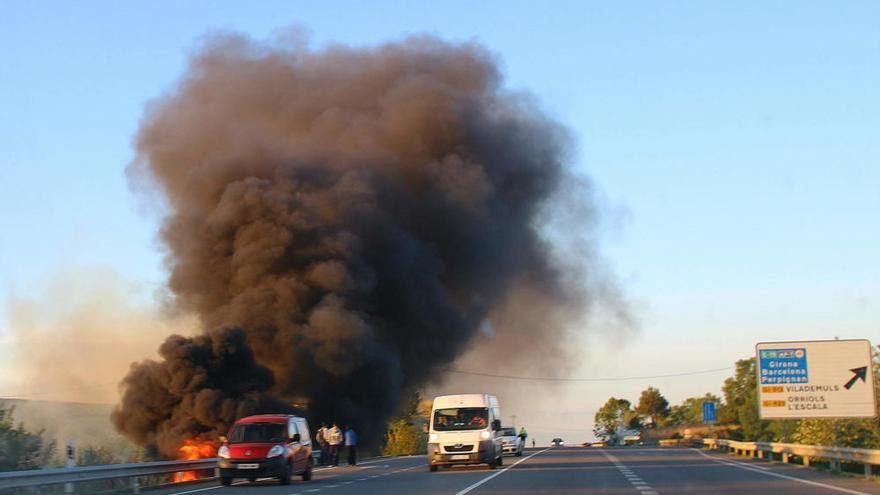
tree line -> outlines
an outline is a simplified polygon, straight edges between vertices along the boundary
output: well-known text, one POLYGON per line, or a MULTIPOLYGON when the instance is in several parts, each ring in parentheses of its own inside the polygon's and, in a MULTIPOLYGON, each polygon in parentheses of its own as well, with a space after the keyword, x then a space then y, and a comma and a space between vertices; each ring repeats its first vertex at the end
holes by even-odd
MULTIPOLYGON (((703 423, 702 412, 703 403, 709 401, 716 402, 717 427, 712 435, 738 440, 800 443, 814 445, 880 449, 880 418, 851 419, 761 420, 758 411, 758 395, 755 357, 736 361, 734 376, 726 378, 722 387, 723 398, 710 393, 688 398, 677 405, 671 405, 658 389, 650 386, 642 391, 635 406, 627 399, 611 397, 596 413, 594 435, 605 440, 615 440, 619 429, 643 430, 652 428, 696 426, 703 423)), ((873 353, 875 389, 880 404, 880 353, 873 353)))

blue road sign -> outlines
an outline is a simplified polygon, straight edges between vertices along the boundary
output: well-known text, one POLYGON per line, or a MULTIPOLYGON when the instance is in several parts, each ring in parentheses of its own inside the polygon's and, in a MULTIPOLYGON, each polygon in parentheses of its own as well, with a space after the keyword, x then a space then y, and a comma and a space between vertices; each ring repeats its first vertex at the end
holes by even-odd
POLYGON ((716 422, 716 403, 711 401, 703 402, 702 407, 703 422, 711 424, 716 422))
POLYGON ((761 384, 796 384, 809 382, 806 348, 773 349, 759 350, 759 370, 761 384))

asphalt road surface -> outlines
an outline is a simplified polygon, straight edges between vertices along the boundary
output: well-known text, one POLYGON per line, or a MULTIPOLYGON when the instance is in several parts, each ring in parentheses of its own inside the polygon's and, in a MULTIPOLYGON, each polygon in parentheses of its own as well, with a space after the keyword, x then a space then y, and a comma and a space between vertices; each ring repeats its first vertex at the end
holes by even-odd
POLYGON ((495 471, 482 467, 458 467, 429 473, 424 456, 372 460, 353 467, 318 468, 308 483, 297 479, 287 486, 280 486, 276 480, 240 481, 230 487, 221 487, 217 482, 188 484, 149 492, 165 495, 215 494, 306 495, 359 495, 390 494, 473 495, 526 493, 631 495, 686 494, 761 495, 880 494, 880 484, 858 478, 833 475, 797 466, 738 458, 726 454, 706 452, 694 449, 660 448, 560 448, 527 450, 523 457, 505 457, 505 465, 495 471))

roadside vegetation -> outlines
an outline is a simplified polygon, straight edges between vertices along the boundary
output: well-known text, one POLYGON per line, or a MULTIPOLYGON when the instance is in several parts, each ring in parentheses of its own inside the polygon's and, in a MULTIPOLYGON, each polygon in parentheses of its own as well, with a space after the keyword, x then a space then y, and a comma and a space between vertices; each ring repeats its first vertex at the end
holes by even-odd
MULTIPOLYGON (((865 419, 815 420, 761 420, 758 415, 756 367, 755 358, 737 360, 733 377, 726 378, 722 387, 723 398, 710 393, 684 399, 680 404, 671 405, 657 388, 649 387, 641 393, 635 405, 625 398, 612 397, 596 412, 594 434, 606 441, 617 442, 620 430, 639 430, 643 439, 682 438, 687 436, 727 438, 737 440, 783 442, 842 447, 880 449, 880 418, 865 419), (717 423, 710 426, 702 423, 702 404, 708 400, 716 403, 717 423)), ((880 403, 880 353, 874 352, 874 387, 880 403)))

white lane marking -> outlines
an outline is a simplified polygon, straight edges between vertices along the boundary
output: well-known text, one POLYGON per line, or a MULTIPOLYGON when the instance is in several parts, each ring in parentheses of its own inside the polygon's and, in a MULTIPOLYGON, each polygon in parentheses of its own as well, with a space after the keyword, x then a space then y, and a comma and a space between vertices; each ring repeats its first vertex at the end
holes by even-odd
POLYGON ((752 466, 736 462, 730 462, 717 459, 705 453, 698 449, 692 449, 701 455, 715 462, 726 465, 766 475, 798 482, 814 486, 817 486, 840 492, 856 495, 871 495, 867 493, 835 486, 819 482, 808 480, 773 472, 766 468, 763 470, 754 469, 752 466))
POLYGON ((537 455, 550 450, 550 448, 546 448, 541 450, 518 461, 502 470, 498 471, 491 475, 475 483, 456 493, 455 495, 464 495, 468 493, 481 485, 498 476, 511 469, 521 463, 537 455))
POLYGON ((306 492, 311 493, 320 491, 320 489, 309 489, 305 490, 306 492))
POLYGON ((614 456, 602 449, 602 454, 621 472, 639 493, 641 495, 651 494, 652 495, 660 495, 656 491, 638 476, 633 473, 632 470, 620 461, 614 456))
MULTIPOLYGON (((200 492, 217 489, 222 487, 222 485, 217 485, 219 486, 213 486, 205 488, 196 489, 185 491, 179 492, 175 492, 168 495, 182 495, 200 492)), ((235 483, 238 484, 240 483, 235 483)))
MULTIPOLYGON (((195 489, 179 492, 175 492, 167 495, 184 495, 194 493, 223 488, 223 485, 214 486, 203 488, 195 489)), ((232 485, 240 485, 248 482, 243 480, 236 482, 232 483, 232 485)))
POLYGON ((725 459, 725 463, 726 462, 733 464, 737 464, 751 468, 756 469, 758 469, 766 471, 770 471, 771 469, 767 467, 743 462, 730 459, 725 459))
POLYGON ((328 485, 324 488, 335 488, 339 486, 339 485, 334 484, 332 485, 328 485))
MULTIPOLYGON (((223 488, 222 484, 217 486, 214 486, 189 490, 171 493, 167 495, 184 495, 212 490, 223 488)), ((370 460, 360 463, 361 464, 368 464, 380 462, 387 462, 392 460, 413 458, 414 457, 422 457, 420 456, 399 456, 401 457, 385 458, 370 460)), ((322 471, 334 469, 339 466, 326 466, 313 468, 313 471, 322 471)), ((248 482, 243 480, 243 481, 234 482, 232 485, 239 485, 248 482)), ((361 469, 371 469, 379 466, 367 466, 365 467, 361 467, 361 469)), ((412 467, 403 469, 396 471, 399 472, 406 471, 414 468, 412 467)), ((270 480, 273 478, 259 478, 258 481, 270 480)), ((356 481, 363 481, 368 478, 361 478, 356 481)), ((353 482, 346 482, 346 484, 353 483, 353 482)), ((298 493, 290 495, 300 495, 298 493)), ((391 466, 385 465, 384 467, 389 467, 391 466)))

